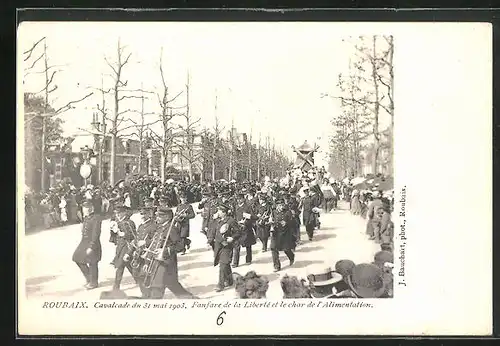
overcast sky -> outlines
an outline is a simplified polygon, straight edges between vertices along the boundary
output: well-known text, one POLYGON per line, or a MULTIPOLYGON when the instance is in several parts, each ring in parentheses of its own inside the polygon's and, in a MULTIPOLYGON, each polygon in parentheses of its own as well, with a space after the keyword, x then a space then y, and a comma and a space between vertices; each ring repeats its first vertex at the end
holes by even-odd
MULTIPOLYGON (((164 71, 172 96, 185 88, 188 70, 190 75, 190 109, 194 118, 202 118, 202 124, 210 128, 214 122, 215 95, 218 95, 218 115, 223 125, 228 129, 232 120, 239 131, 249 133, 253 126, 253 143, 257 142, 259 130, 264 138, 268 133, 276 139, 276 145, 289 150, 292 145, 300 145, 304 140, 320 142, 322 149, 326 149, 326 140, 331 130, 330 119, 339 112, 338 104, 330 99, 320 97, 321 93, 334 93, 338 74, 347 69, 350 52, 348 45, 341 42, 346 34, 337 23, 133 23, 60 22, 56 23, 23 23, 19 32, 19 50, 24 51, 40 38, 46 35, 50 65, 64 65, 54 79, 59 89, 53 93, 50 102, 57 108, 88 93, 91 86, 100 86, 103 74, 105 88, 112 87, 111 70, 103 58, 116 62, 118 37, 126 48, 124 53, 132 53, 129 64, 124 67, 123 76, 130 89, 140 88, 142 83, 145 90, 160 91, 159 57, 162 46, 164 71)), ((97 94, 77 105, 75 109, 64 113, 64 130, 67 135, 78 133, 78 128, 88 128, 96 105, 101 97, 97 94)), ((43 74, 30 74, 25 79, 25 91, 33 92, 43 89, 44 81, 43 74)), ((159 107, 155 95, 145 104, 146 112, 159 112, 159 107)), ((140 100, 131 99, 121 105, 121 109, 140 109, 140 100)), ((180 96, 177 105, 185 104, 185 96, 180 96)), ((40 62, 33 70, 42 71, 40 62)), ((42 51, 41 45, 37 50, 38 56, 42 51)), ((113 104, 109 98, 108 107, 113 104)))

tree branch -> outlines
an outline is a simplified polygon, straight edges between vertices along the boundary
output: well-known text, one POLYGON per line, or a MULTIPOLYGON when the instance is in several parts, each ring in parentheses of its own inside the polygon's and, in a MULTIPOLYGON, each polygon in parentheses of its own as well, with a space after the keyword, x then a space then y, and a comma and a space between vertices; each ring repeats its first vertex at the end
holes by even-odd
POLYGON ((49 80, 46 84, 44 88, 41 90, 36 93, 40 93, 48 89, 52 82, 54 77, 57 72, 60 72, 60 70, 56 70, 55 72, 54 70, 49 80))
POLYGON ((24 54, 28 54, 28 56, 24 58, 24 61, 27 61, 31 56, 34 50, 39 43, 43 41, 46 37, 42 37, 40 40, 33 44, 33 46, 28 50, 22 53, 24 54))
POLYGON ((78 100, 68 102, 65 106, 61 107, 54 112, 54 114, 58 114, 69 109, 73 108, 71 105, 82 101, 93 95, 93 92, 91 92, 91 93, 78 100))
POLYGON ((112 64, 108 61, 106 57, 104 57, 104 59, 108 66, 112 69, 116 76, 118 76, 119 75, 117 71, 112 64))

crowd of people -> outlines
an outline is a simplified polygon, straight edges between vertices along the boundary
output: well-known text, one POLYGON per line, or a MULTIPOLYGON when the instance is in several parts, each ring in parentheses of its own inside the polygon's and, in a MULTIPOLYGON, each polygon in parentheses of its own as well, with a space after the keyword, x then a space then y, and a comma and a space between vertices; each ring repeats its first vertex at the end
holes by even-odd
POLYGON ((138 210, 146 197, 152 197, 156 199, 162 198, 167 200, 169 206, 174 207, 179 203, 178 192, 184 190, 190 203, 201 201, 202 184, 194 182, 175 181, 171 179, 162 184, 160 177, 143 175, 120 181, 113 187, 106 182, 99 186, 87 185, 83 186, 79 189, 67 181, 63 181, 52 187, 48 191, 36 193, 28 190, 24 196, 25 206, 25 224, 26 230, 31 230, 41 228, 45 229, 83 222, 82 209, 82 203, 87 200, 91 201, 94 207, 94 212, 104 218, 113 216, 113 201, 122 198, 132 211, 138 210))
MULTIPOLYGON (((307 275, 307 279, 285 276, 281 282, 285 298, 336 297, 392 297, 392 234, 388 239, 386 223, 390 223, 391 198, 380 199, 375 185, 369 197, 360 202, 351 183, 330 178, 313 169, 309 171, 291 170, 281 179, 265 179, 261 182, 253 181, 238 182, 221 180, 203 184, 169 181, 162 185, 156 178, 140 177, 119 183, 112 191, 108 207, 113 210, 110 226, 110 241, 116 245, 116 252, 112 263, 117 270, 112 291, 102 294, 116 298, 126 268, 140 287, 143 298, 161 299, 168 288, 177 298, 197 298, 179 283, 177 255, 190 252, 190 221, 198 212, 202 218, 201 232, 206 236, 207 245, 214 253, 214 265, 219 267, 216 292, 234 287, 239 298, 264 298, 267 290, 267 278, 251 272, 242 277, 231 270, 239 266, 241 248, 245 250, 245 263, 252 263, 252 247, 259 243, 262 252, 270 251, 272 255, 272 267, 276 273, 281 270, 280 252, 285 252, 291 267, 295 261, 295 250, 302 242, 300 228, 304 225, 308 241, 313 241, 316 229, 321 228, 320 211, 329 212, 337 208, 339 199, 350 203, 351 212, 357 216, 366 203, 367 231, 370 237, 381 244, 381 251, 375 255, 373 263, 354 264, 351 260, 340 260, 333 268, 327 267, 307 275), (130 218, 135 208, 140 210, 142 220, 138 228, 130 218), (194 201, 200 202, 193 208, 194 201)), ((101 259, 100 238, 103 204, 94 202, 96 194, 87 193, 81 205, 83 222, 82 239, 72 258, 86 278, 86 289, 98 288, 98 263, 101 259)))

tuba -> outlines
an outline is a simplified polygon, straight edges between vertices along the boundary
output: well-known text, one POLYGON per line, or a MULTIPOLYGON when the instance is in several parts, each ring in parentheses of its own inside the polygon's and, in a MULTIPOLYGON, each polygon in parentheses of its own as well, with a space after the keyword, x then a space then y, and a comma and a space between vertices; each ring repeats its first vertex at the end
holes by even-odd
POLYGON ((177 223, 180 216, 186 213, 183 211, 178 214, 174 215, 172 219, 167 232, 166 235, 157 232, 154 236, 149 246, 145 249, 141 256, 144 263, 142 270, 144 274, 144 279, 143 284, 145 288, 150 288, 152 284, 154 278, 156 274, 161 263, 167 261, 162 257, 167 247, 168 240, 173 227, 177 223))

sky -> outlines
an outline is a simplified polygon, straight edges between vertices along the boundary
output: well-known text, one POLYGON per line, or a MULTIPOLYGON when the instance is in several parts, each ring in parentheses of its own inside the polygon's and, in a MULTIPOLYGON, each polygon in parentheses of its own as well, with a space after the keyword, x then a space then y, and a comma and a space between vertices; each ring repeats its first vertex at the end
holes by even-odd
MULTIPOLYGON (((105 57, 111 62, 116 61, 118 38, 125 47, 124 54, 131 53, 130 61, 123 69, 123 79, 128 81, 127 88, 161 92, 161 78, 159 72, 159 57, 163 46, 163 69, 172 96, 185 89, 188 72, 190 77, 190 111, 194 119, 201 118, 201 126, 213 127, 215 117, 215 99, 217 94, 217 115, 225 128, 229 129, 232 121, 240 132, 252 133, 252 142, 257 143, 259 132, 263 138, 268 134, 275 139, 276 145, 294 157, 291 146, 298 146, 306 140, 311 143, 318 142, 322 150, 327 149, 327 140, 331 130, 330 119, 340 112, 338 103, 328 98, 321 98, 321 93, 335 93, 338 74, 348 68, 350 49, 342 40, 346 36, 335 23, 264 23, 209 23, 183 22, 143 23, 83 22, 22 23, 19 32, 19 51, 23 52, 42 37, 46 37, 49 65, 63 65, 54 78, 58 87, 49 100, 55 109, 72 100, 79 99, 104 83, 104 89, 112 87, 111 70, 105 61, 105 57)), ((93 96, 61 115, 66 136, 83 132, 79 129, 88 129, 97 104, 102 99, 98 91, 93 96)), ((28 74, 24 81, 24 91, 35 92, 43 89, 44 79, 42 74, 28 74)), ((159 106, 154 93, 145 103, 145 112, 159 112, 159 106)), ((120 109, 140 110, 140 101, 137 99, 126 99, 120 109)), ((179 106, 187 103, 184 93, 175 102, 179 106)), ((41 61, 32 71, 43 71, 41 61)), ((38 45, 35 55, 42 53, 42 46, 38 45)), ((157 120, 152 114, 146 121, 157 120)), ((128 114, 137 121, 138 114, 128 114)), ((108 97, 107 105, 112 106, 112 100, 108 97)))

